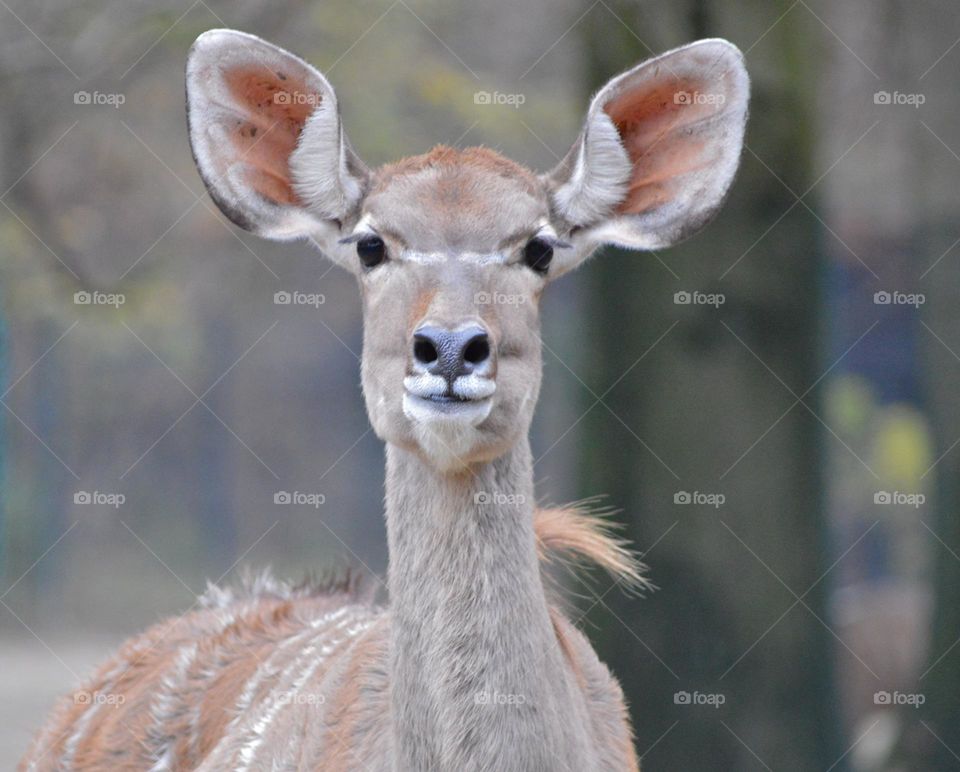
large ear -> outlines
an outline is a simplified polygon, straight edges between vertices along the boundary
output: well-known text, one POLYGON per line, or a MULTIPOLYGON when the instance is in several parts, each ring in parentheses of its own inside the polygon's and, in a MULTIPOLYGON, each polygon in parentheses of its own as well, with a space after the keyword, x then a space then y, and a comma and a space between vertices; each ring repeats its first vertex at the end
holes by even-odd
POLYGON ((701 228, 719 209, 739 164, 748 107, 749 82, 740 50, 724 40, 710 38, 679 48, 646 62, 610 80, 592 100, 582 134, 562 163, 546 177, 555 211, 589 245, 611 243, 638 249, 654 249, 674 244, 701 228))
POLYGON ((200 35, 189 52, 186 74, 186 91, 189 134, 195 160, 208 192, 227 217, 239 226, 271 239, 287 239, 312 235, 349 215, 361 199, 369 175, 343 136, 335 93, 326 78, 303 60, 252 35, 230 30, 211 30, 200 35))

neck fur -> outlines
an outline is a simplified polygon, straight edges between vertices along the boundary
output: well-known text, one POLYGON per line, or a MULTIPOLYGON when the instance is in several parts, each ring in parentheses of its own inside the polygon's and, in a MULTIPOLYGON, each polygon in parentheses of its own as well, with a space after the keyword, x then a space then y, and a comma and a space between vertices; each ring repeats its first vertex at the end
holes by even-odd
POLYGON ((531 455, 526 438, 503 457, 455 475, 440 473, 407 451, 388 444, 386 510, 390 557, 392 724, 398 769, 421 770, 526 769, 583 769, 571 748, 578 730, 577 700, 556 638, 540 574, 533 527, 534 502, 531 455))

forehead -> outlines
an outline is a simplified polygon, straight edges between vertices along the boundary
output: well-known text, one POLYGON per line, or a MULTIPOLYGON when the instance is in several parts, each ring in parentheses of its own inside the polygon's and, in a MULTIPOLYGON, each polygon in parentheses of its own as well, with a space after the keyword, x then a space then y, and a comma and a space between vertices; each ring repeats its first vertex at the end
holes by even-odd
POLYGON ((545 223, 548 212, 547 199, 542 185, 533 173, 524 167, 490 150, 483 148, 455 149, 439 147, 428 153, 382 167, 376 174, 371 191, 363 206, 364 218, 383 236, 396 239, 410 250, 427 252, 446 251, 491 251, 507 246, 507 241, 528 237, 545 223))

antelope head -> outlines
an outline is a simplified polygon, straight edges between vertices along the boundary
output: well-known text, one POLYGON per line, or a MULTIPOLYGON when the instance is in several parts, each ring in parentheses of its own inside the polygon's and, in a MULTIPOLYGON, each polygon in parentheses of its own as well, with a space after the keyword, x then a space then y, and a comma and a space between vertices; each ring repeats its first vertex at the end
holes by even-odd
POLYGON ((672 245, 700 229, 721 206, 739 163, 748 103, 748 79, 739 50, 723 40, 704 40, 666 53, 613 78, 592 98, 581 134, 564 160, 550 173, 538 174, 489 150, 439 148, 371 171, 355 153, 344 135, 335 92, 326 78, 303 60, 252 35, 213 29, 196 40, 187 65, 187 92, 190 139, 200 173, 215 203, 238 226, 270 239, 310 239, 332 259, 356 276, 363 304, 364 332, 362 384, 370 420, 379 438, 412 451, 443 472, 502 456, 528 431, 541 380, 539 300, 547 284, 575 268, 603 243, 646 251, 672 245))

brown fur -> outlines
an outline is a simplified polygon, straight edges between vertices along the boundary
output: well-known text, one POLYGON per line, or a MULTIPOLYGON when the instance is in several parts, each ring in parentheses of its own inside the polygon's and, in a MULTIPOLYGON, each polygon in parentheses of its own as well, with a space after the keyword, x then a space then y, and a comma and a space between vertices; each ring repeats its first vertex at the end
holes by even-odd
MULTIPOLYGON (((237 702, 251 678, 285 640, 304 632, 310 620, 348 603, 366 602, 368 596, 354 575, 318 587, 310 585, 288 588, 249 578, 236 590, 225 591, 214 588, 201 600, 202 609, 159 623, 128 643, 94 675, 81 691, 123 695, 123 705, 100 707, 77 746, 73 767, 86 770, 142 770, 154 764, 167 739, 173 744, 180 769, 193 769, 212 753, 226 735, 241 706, 237 702), (184 648, 196 645, 196 653, 166 714, 169 720, 158 726, 152 709, 184 648), (233 615, 231 623, 224 627, 223 620, 233 615)), ((348 739, 378 717, 369 700, 359 699, 364 686, 385 677, 386 623, 383 619, 358 639, 340 648, 340 655, 331 657, 328 670, 339 668, 335 690, 328 696, 329 716, 313 743, 327 742, 330 751, 328 770, 349 770, 358 760, 348 739)), ((595 563, 629 586, 643 583, 638 562, 623 544, 581 507, 536 509, 534 527, 542 561, 565 559, 595 563)), ((64 698, 18 769, 56 770, 66 751, 66 743, 92 705, 77 702, 72 695, 64 698)), ((558 641, 583 691, 593 688, 584 668, 595 657, 587 644, 578 648, 569 625, 556 610, 553 615, 558 641)), ((254 707, 266 700, 275 684, 271 678, 264 678, 249 704, 254 707)), ((301 653, 295 645, 275 665, 279 671, 301 653)))
POLYGON ((470 147, 462 150, 442 145, 437 145, 425 154, 408 157, 381 167, 378 172, 374 192, 382 190, 399 175, 415 174, 430 168, 435 168, 448 170, 469 169, 491 173, 512 180, 518 180, 525 183, 531 195, 538 195, 540 188, 536 176, 526 167, 503 156, 491 149, 483 147, 470 147))
POLYGON ((627 542, 611 534, 611 526, 580 505, 555 508, 537 508, 534 515, 534 529, 541 561, 546 562, 559 558, 594 564, 608 572, 612 577, 626 587, 639 589, 648 588, 649 584, 642 574, 643 566, 626 546, 627 542))
MULTIPOLYGON (((281 640, 302 630, 309 619, 351 602, 363 601, 364 597, 356 589, 351 593, 327 592, 327 588, 290 590, 288 601, 259 588, 245 586, 229 600, 155 625, 125 644, 80 690, 63 698, 18 769, 58 770, 68 741, 87 711, 96 710, 74 753, 73 768, 88 770, 143 769, 153 763, 150 733, 154 718, 150 711, 155 697, 164 689, 164 679, 173 672, 177 655, 186 647, 197 645, 198 654, 186 683, 189 688, 176 695, 185 709, 200 708, 200 743, 195 758, 180 736, 187 728, 179 714, 162 732, 179 739, 178 748, 185 750, 185 759, 198 763, 222 737, 239 694, 249 674, 281 640), (75 699, 76 693, 122 695, 123 704, 98 706, 75 699), (236 618, 224 629, 223 621, 231 616, 236 618)), ((209 594, 200 603, 208 604, 209 594)))

